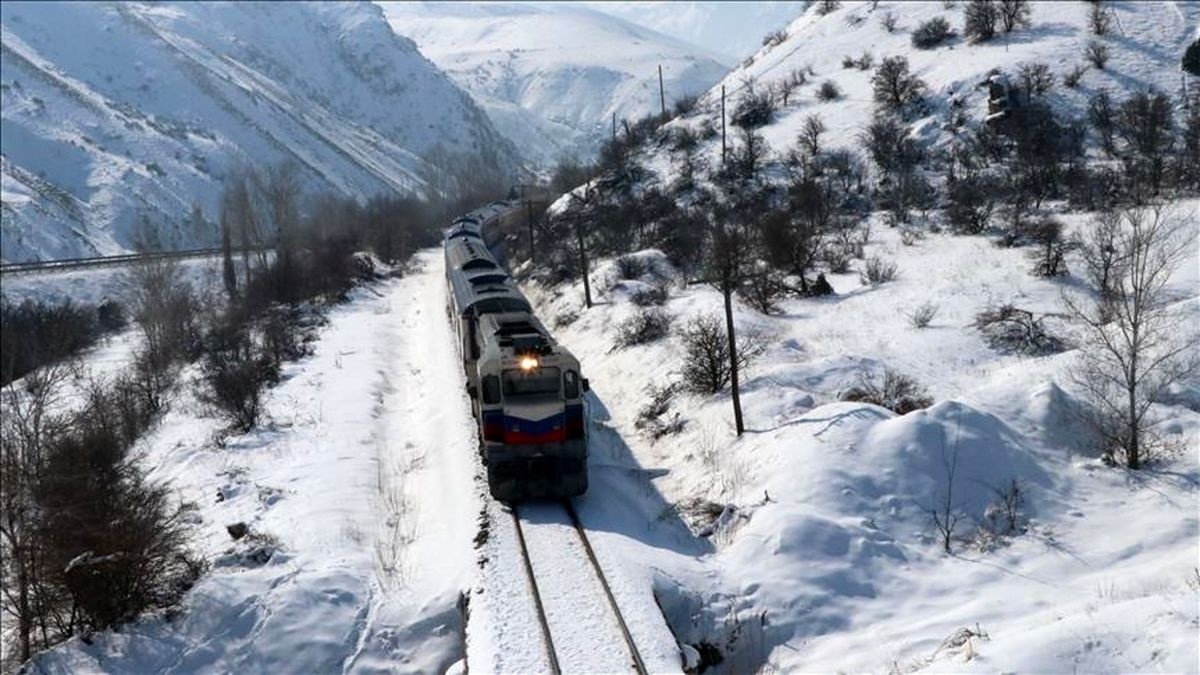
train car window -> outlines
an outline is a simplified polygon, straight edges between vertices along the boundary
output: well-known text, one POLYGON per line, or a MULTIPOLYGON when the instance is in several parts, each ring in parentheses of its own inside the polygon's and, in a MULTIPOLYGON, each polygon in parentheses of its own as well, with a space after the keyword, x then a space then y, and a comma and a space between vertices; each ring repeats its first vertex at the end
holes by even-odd
POLYGON ((514 369, 502 371, 503 391, 505 397, 546 394, 557 394, 560 389, 560 369, 552 367, 544 367, 526 371, 514 369))
POLYGON ((578 374, 572 370, 568 370, 563 374, 564 394, 565 398, 570 399, 574 399, 578 398, 580 394, 578 374))
POLYGON ((495 375, 486 375, 482 380, 482 387, 483 403, 489 405, 501 403, 501 393, 500 378, 495 375))

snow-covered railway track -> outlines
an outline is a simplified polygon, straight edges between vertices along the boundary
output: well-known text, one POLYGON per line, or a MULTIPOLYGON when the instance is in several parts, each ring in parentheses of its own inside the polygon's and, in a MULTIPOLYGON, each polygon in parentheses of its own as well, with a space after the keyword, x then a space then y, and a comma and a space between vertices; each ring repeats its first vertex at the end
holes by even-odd
POLYGON ((550 667, 554 673, 633 671, 645 675, 647 670, 586 533, 572 504, 567 500, 557 502, 529 503, 513 507, 511 512, 550 667))

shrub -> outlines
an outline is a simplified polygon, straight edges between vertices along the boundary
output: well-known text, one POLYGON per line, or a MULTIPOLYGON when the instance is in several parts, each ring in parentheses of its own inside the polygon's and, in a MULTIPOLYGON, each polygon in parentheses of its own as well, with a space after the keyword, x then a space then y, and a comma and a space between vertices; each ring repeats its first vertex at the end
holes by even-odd
POLYGON ((853 246, 842 242, 835 242, 821 249, 821 259, 827 266, 830 272, 837 274, 843 274, 849 272, 850 268, 850 264, 855 257, 853 246))
POLYGON ((995 36, 997 22, 1000 16, 994 0, 969 0, 964 9, 964 35, 973 42, 986 42, 995 36))
POLYGON ((1186 48, 1181 60, 1181 66, 1182 70, 1196 76, 1200 76, 1200 39, 1195 40, 1186 48))
POLYGON ((1053 78, 1047 65, 1043 63, 1033 63, 1031 64, 1022 64, 1018 70, 1018 78, 1021 87, 1029 98, 1045 96, 1053 87, 1053 78))
POLYGON ((865 285, 869 285, 875 287, 887 282, 894 280, 897 276, 897 267, 895 263, 876 256, 871 256, 865 260, 864 268, 860 273, 860 281, 865 285))
POLYGON ((839 8, 840 4, 840 0, 818 0, 815 4, 817 13, 823 16, 831 13, 839 8))
POLYGON ((933 402, 932 398, 925 394, 922 389, 914 379, 890 369, 885 369, 881 382, 875 373, 864 374, 857 386, 852 387, 843 393, 840 398, 844 401, 865 402, 883 407, 900 415, 929 407, 933 402))
POLYGON ((989 308, 977 314, 973 324, 983 335, 988 344, 996 351, 1036 355, 1060 352, 1064 347, 1062 341, 1047 330, 1044 324, 1045 315, 1037 316, 1030 311, 1008 304, 995 308, 989 308))
POLYGON ((752 129, 764 126, 770 123, 775 111, 773 99, 768 91, 756 92, 750 87, 740 98, 738 104, 730 116, 731 123, 735 126, 747 129, 752 129))
POLYGON ((97 312, 69 301, 56 305, 28 299, 14 306, 6 300, 0 300, 0 361, 0 385, 5 385, 37 368, 65 359, 96 343, 102 334, 97 312))
POLYGON ((569 326, 579 319, 579 313, 575 311, 565 311, 554 318, 553 324, 556 329, 564 328, 569 326))
POLYGON ((124 307, 118 302, 108 298, 97 307, 97 320, 100 331, 107 333, 116 332, 125 328, 128 324, 128 319, 124 307))
POLYGON ((1019 26, 1029 26, 1031 10, 1029 0, 999 0, 998 6, 999 16, 1004 32, 1010 32, 1019 26))
POLYGON ((906 315, 910 324, 915 328, 922 329, 928 327, 940 309, 938 304, 932 301, 928 301, 918 306, 906 315))
POLYGON ((639 279, 649 271, 649 267, 644 259, 632 256, 621 256, 615 260, 615 268, 619 279, 631 280, 635 280, 639 279))
POLYGON ((819 87, 816 95, 819 101, 831 101, 840 98, 841 93, 836 83, 831 80, 825 80, 819 87))
POLYGON ((762 40, 762 45, 773 47, 779 45, 787 39, 788 35, 786 30, 780 29, 768 33, 762 40))
POLYGON ((938 16, 920 24, 912 35, 912 45, 920 49, 930 49, 938 46, 953 36, 953 32, 949 23, 944 17, 938 16))
MULTIPOLYGON (((684 347, 684 362, 680 372, 682 389, 696 394, 707 395, 719 393, 729 385, 731 374, 728 338, 724 324, 720 319, 710 316, 701 316, 690 321, 681 334, 684 347)), ((737 332, 738 370, 745 368, 766 350, 766 339, 761 333, 743 328, 737 332)))
POLYGON ((690 115, 695 109, 698 101, 698 95, 686 95, 674 100, 673 107, 676 116, 682 117, 690 115))
POLYGON ((673 318, 669 313, 657 308, 643 308, 617 326, 616 346, 620 348, 626 348, 659 340, 668 334, 673 318))
POLYGON ((278 364, 256 344, 242 327, 224 327, 204 356, 201 369, 208 389, 201 392, 201 399, 214 407, 228 418, 234 429, 244 432, 254 428, 260 416, 263 389, 278 379, 278 364))
POLYGON ((645 433, 651 441, 655 441, 665 436, 677 433, 683 429, 685 423, 678 411, 668 416, 678 385, 674 384, 669 384, 658 386, 651 384, 646 387, 647 401, 638 411, 635 423, 635 428, 645 433))
POLYGON ((882 25, 888 33, 894 32, 898 23, 898 18, 893 12, 887 11, 882 14, 880 20, 882 25))
POLYGON ((1080 83, 1083 75, 1087 72, 1087 66, 1082 64, 1078 64, 1062 75, 1063 85, 1070 89, 1076 89, 1080 83))
POLYGON ((1028 225, 1028 230, 1030 238, 1037 247, 1034 272, 1037 276, 1052 277, 1067 274, 1068 270, 1064 260, 1069 246, 1062 236, 1063 230, 1063 224, 1055 218, 1044 218, 1028 225))
POLYGON ((1091 5, 1089 12, 1089 23, 1092 33, 1101 37, 1105 36, 1109 33, 1112 18, 1110 13, 1098 2, 1091 5))
POLYGON ((1104 70, 1109 57, 1109 52, 1107 46, 1103 43, 1097 40, 1090 40, 1085 49, 1085 57, 1093 66, 1099 70, 1104 70))
POLYGON ((653 285, 635 290, 630 296, 631 302, 639 307, 660 306, 664 304, 668 298, 668 291, 665 285, 653 285))
POLYGON ((909 65, 907 59, 901 56, 886 57, 880 64, 872 77, 873 94, 875 102, 890 110, 897 110, 920 99, 926 84, 909 71, 909 65))

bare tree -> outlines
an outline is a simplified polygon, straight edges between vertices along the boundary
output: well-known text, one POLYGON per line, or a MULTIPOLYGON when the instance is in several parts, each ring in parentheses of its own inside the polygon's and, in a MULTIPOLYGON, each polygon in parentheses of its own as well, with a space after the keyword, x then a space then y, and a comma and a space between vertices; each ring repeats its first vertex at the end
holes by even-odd
POLYGON ((1028 25, 1030 21, 1031 7, 1028 0, 999 0, 999 15, 1004 32, 1010 32, 1019 26, 1028 25))
POLYGON ((47 445, 63 428, 64 420, 53 412, 71 368, 62 362, 33 370, 18 383, 5 388, 0 396, 0 476, 0 558, 0 595, 4 611, 15 620, 17 652, 21 661, 27 661, 34 650, 43 647, 48 639, 48 628, 38 618, 46 616, 39 611, 41 582, 42 552, 39 540, 36 494, 47 458, 47 445), (40 628, 41 640, 36 635, 40 628))
POLYGON ((1112 244, 1116 259, 1122 262, 1112 269, 1110 298, 1099 297, 1090 307, 1065 295, 1063 301, 1072 316, 1084 326, 1084 340, 1081 346, 1081 365, 1073 377, 1092 403, 1090 420, 1099 434, 1106 454, 1121 455, 1130 469, 1138 469, 1159 445, 1152 431, 1151 409, 1170 385, 1200 367, 1200 358, 1194 352, 1195 336, 1190 341, 1180 334, 1184 324, 1170 312, 1171 295, 1167 287, 1172 272, 1193 253, 1194 234, 1188 229, 1186 219, 1176 217, 1168 208, 1159 205, 1122 211, 1120 230, 1112 244))
POLYGON ((1089 224, 1081 237, 1079 247, 1087 278, 1096 288, 1104 307, 1108 307, 1114 297, 1114 285, 1119 277, 1119 269, 1123 262, 1118 249, 1119 239, 1122 229, 1122 215, 1115 211, 1105 211, 1097 214, 1089 224))
POLYGON ((802 152, 810 158, 818 155, 820 151, 820 137, 826 131, 826 127, 823 122, 819 114, 814 113, 806 116, 802 128, 798 136, 797 142, 802 152))
POLYGON ((579 268, 583 283, 586 308, 590 308, 594 305, 591 293, 589 274, 588 242, 585 234, 587 230, 587 223, 590 219, 590 215, 596 206, 597 196, 589 178, 582 190, 577 190, 571 193, 569 207, 563 214, 574 240, 579 268))
POLYGON ((945 553, 951 553, 953 538, 958 524, 964 516, 954 498, 954 491, 959 455, 958 440, 957 436, 958 430, 956 425, 956 437, 953 447, 948 456, 944 441, 942 445, 941 454, 942 465, 946 475, 946 487, 940 496, 940 500, 926 510, 937 533, 945 553))
POLYGON ((964 10, 964 35, 973 42, 984 42, 993 38, 995 34, 996 24, 999 18, 999 11, 995 0, 969 0, 964 10))
POLYGON ((734 294, 744 281, 746 268, 751 252, 751 240, 744 219, 747 214, 744 209, 716 207, 710 217, 708 243, 705 259, 707 281, 723 295, 732 402, 736 432, 739 437, 744 431, 744 425, 740 399, 740 362, 733 313, 734 294))
POLYGON ((908 60, 902 56, 893 56, 883 59, 872 78, 874 101, 888 110, 897 110, 920 99, 926 86, 924 82, 909 70, 908 60))

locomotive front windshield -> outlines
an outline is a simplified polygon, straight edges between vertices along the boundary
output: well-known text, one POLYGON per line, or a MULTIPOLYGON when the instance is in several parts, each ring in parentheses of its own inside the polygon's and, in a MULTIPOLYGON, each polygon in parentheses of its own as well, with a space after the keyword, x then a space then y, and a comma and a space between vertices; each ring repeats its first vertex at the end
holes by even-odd
POLYGON ((555 367, 540 367, 527 371, 515 369, 503 371, 502 376, 503 392, 506 397, 549 394, 558 394, 560 385, 560 369, 555 367))

